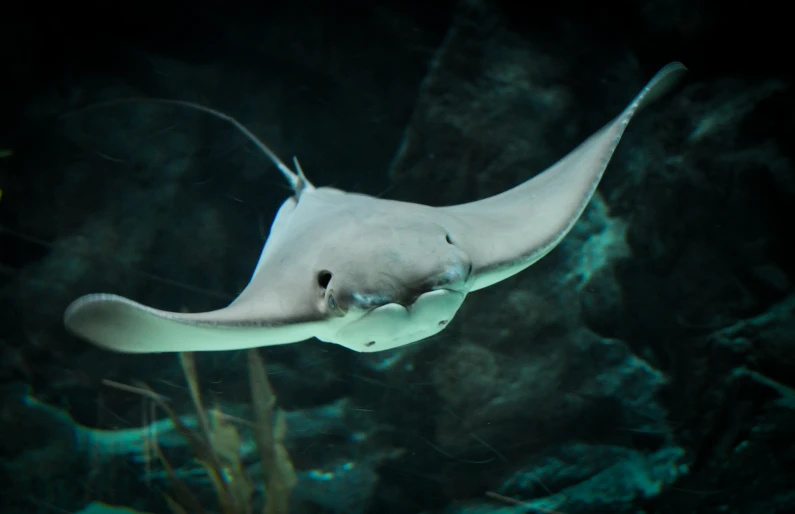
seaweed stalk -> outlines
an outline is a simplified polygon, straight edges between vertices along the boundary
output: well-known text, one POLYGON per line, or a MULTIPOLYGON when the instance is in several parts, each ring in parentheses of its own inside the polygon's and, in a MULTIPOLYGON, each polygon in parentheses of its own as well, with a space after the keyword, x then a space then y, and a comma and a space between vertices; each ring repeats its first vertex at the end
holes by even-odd
MULTIPOLYGON (((165 412, 179 434, 185 439, 192 454, 208 475, 217 496, 220 509, 223 514, 252 514, 255 488, 245 470, 240 453, 242 442, 238 431, 229 421, 230 417, 216 409, 208 411, 203 407, 193 353, 180 353, 180 360, 199 424, 199 433, 189 429, 169 405, 167 398, 156 393, 146 384, 135 381, 132 386, 107 380, 103 381, 106 385, 137 394, 151 400, 165 412)), ((255 420, 251 427, 261 463, 264 495, 263 514, 289 514, 289 497, 298 480, 284 444, 287 427, 281 411, 274 414, 276 398, 268 380, 264 365, 257 350, 250 350, 248 354, 249 379, 255 420)), ((174 496, 163 494, 173 514, 206 514, 202 504, 179 477, 163 454, 155 435, 150 444, 163 466, 174 496)))
POLYGON ((276 399, 268 380, 263 363, 256 349, 248 350, 249 376, 255 420, 254 438, 260 458, 262 471, 264 476, 266 500, 262 514, 289 514, 289 496, 297 481, 293 467, 283 443, 286 426, 283 416, 279 416, 278 421, 275 427, 273 411, 276 399))

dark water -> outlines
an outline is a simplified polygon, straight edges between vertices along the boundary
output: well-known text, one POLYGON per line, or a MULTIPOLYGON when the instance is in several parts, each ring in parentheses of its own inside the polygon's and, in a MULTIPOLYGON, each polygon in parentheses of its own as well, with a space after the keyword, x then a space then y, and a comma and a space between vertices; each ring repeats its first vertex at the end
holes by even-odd
MULTIPOLYGON (((397 2, 195 3, 18 5, 2 16, 4 102, 0 103, 0 435, 0 510, 4 513, 467 513, 787 513, 795 506, 795 328, 792 137, 795 133, 788 17, 771 2, 731 8, 717 2, 565 3, 543 6, 469 0, 421 5, 397 2), (295 171, 294 155, 313 186, 438 207, 489 198, 535 177, 619 114, 661 67, 678 60, 690 69, 678 85, 632 119, 592 199, 569 233, 549 254, 520 273, 469 294, 454 316, 443 315, 439 334, 393 349, 366 353, 301 335, 284 336, 275 325, 349 323, 360 305, 379 306, 398 290, 408 309, 379 323, 379 343, 419 325, 426 291, 485 270, 479 263, 499 245, 517 245, 556 219, 550 188, 526 199, 519 216, 495 215, 477 238, 467 238, 478 219, 453 229, 437 210, 419 225, 388 223, 386 217, 306 193, 303 201, 265 154, 228 120, 182 105, 146 101, 155 98, 193 102, 233 117, 295 171), (224 308, 245 290, 268 237, 276 248, 299 242, 293 251, 264 260, 267 277, 232 321, 260 328, 182 327, 116 307, 86 311, 98 345, 66 329, 63 312, 85 293, 112 293, 179 316, 224 308), (281 204, 296 196, 302 214, 312 200, 329 202, 311 222, 271 226, 281 204), (123 344, 147 353, 120 353, 102 347, 123 344), (365 289, 351 277, 381 276, 365 289), (290 336, 301 343, 267 345, 290 336)), ((573 189, 557 188, 560 198, 571 198, 573 189)))

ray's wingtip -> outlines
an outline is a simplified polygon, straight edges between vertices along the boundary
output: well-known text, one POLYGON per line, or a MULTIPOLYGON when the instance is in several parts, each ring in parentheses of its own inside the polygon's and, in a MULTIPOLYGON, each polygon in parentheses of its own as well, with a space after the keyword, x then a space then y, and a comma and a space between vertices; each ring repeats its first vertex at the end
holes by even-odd
POLYGON ((666 95, 680 84, 688 69, 684 64, 679 61, 673 61, 662 67, 647 83, 643 89, 624 113, 625 116, 631 116, 641 110, 646 106, 654 102, 662 96, 666 95))
POLYGON ((74 327, 72 321, 88 306, 95 303, 120 298, 116 295, 105 293, 93 293, 91 294, 83 295, 71 302, 66 308, 63 315, 63 322, 65 327, 71 331, 74 327))
POLYGON ((674 78, 674 80, 677 80, 690 70, 682 62, 678 61, 673 61, 664 66, 660 69, 656 75, 657 78, 661 78, 665 76, 674 78))
POLYGON ((680 61, 672 61, 663 68, 664 69, 668 68, 673 69, 689 70, 688 69, 686 65, 685 65, 680 61))
POLYGON ((71 321, 73 321, 83 307, 88 303, 94 301, 95 294, 88 294, 80 297, 72 301, 66 308, 63 315, 63 325, 70 331, 72 331, 71 321))
POLYGON ((66 331, 76 337, 104 349, 121 353, 155 353, 147 344, 146 333, 142 336, 141 332, 150 328, 147 324, 151 315, 144 306, 120 295, 105 293, 93 293, 81 296, 70 303, 64 311, 63 321, 66 331))

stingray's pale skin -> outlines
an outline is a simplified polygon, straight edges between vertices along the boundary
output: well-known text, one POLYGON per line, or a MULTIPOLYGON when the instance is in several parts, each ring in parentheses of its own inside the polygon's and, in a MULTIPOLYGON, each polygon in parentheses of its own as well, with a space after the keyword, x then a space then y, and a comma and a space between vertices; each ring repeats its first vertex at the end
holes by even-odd
POLYGON ((395 348, 433 336, 447 327, 469 293, 497 283, 529 267, 553 249, 565 237, 587 206, 630 119, 644 106, 671 89, 687 69, 676 61, 661 69, 621 114, 551 167, 515 188, 487 199, 445 208, 387 200, 325 187, 316 188, 306 178, 297 161, 293 172, 236 120, 205 107, 178 101, 225 119, 242 131, 270 158, 288 180, 295 193, 281 205, 249 284, 226 309, 189 314, 159 310, 113 294, 91 294, 77 299, 65 311, 64 322, 69 331, 101 347, 121 352, 140 353, 233 350, 298 342, 314 338, 363 353, 395 348))

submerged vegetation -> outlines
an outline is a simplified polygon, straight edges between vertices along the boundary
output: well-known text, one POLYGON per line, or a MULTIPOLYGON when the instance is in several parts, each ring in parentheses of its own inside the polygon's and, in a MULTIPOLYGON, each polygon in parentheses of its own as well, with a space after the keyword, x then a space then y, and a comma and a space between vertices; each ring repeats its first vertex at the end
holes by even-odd
POLYGON ((168 404, 166 400, 145 384, 137 383, 133 388, 123 387, 148 397, 165 412, 178 432, 186 441, 194 458, 208 476, 217 498, 217 507, 205 506, 187 484, 179 476, 162 452, 155 434, 148 442, 150 449, 162 465, 171 490, 163 495, 173 514, 210 514, 216 512, 223 514, 288 514, 290 493, 298 480, 283 441, 287 429, 282 411, 276 410, 276 398, 269 383, 263 362, 256 349, 248 350, 248 369, 254 420, 251 424, 262 472, 260 481, 255 481, 246 471, 241 455, 241 437, 237 429, 219 409, 205 409, 202 401, 195 361, 192 353, 180 353, 180 360, 198 422, 198 431, 189 428, 168 404))

